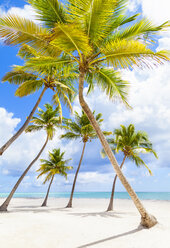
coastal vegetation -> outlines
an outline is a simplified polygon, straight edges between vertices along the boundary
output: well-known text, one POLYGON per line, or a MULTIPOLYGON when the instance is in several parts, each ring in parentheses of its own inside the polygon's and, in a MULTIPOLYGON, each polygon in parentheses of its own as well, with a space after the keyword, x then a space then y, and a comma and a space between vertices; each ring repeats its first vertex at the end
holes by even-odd
MULTIPOLYGON (((115 154, 121 152, 123 153, 123 159, 119 169, 122 169, 126 159, 128 159, 136 164, 137 167, 143 166, 147 169, 150 174, 151 175, 153 175, 151 171, 140 156, 140 154, 144 154, 153 153, 156 158, 158 158, 157 154, 156 153, 152 147, 152 143, 150 141, 146 132, 140 131, 135 132, 135 127, 132 123, 127 127, 123 125, 118 129, 115 129, 113 133, 113 138, 110 138, 107 140, 112 150, 115 154)), ((115 189, 117 179, 117 175, 115 175, 112 188, 109 205, 108 206, 107 211, 112 211, 113 209, 113 204, 115 189)), ((106 155, 103 149, 101 153, 104 158, 106 155)))
POLYGON ((53 139, 55 134, 57 130, 57 128, 62 128, 62 125, 59 113, 59 107, 53 109, 53 106, 49 104, 44 104, 45 110, 43 110, 39 108, 39 113, 37 113, 37 117, 32 117, 31 123, 34 123, 28 126, 25 131, 28 132, 34 132, 38 131, 43 130, 46 132, 46 138, 44 143, 40 151, 37 155, 25 170, 20 177, 14 186, 9 195, 2 205, 0 207, 0 211, 7 211, 8 206, 14 194, 28 172, 39 158, 43 152, 47 145, 49 141, 53 139))
MULTIPOLYGON (((118 177, 133 201, 141 216, 141 224, 148 228, 154 226, 157 222, 156 218, 148 213, 127 180, 118 164, 118 163, 93 112, 84 98, 84 87, 86 82, 88 85, 88 93, 92 92, 98 87, 107 95, 110 100, 119 99, 126 107, 130 108, 128 101, 128 92, 129 84, 122 79, 120 71, 123 69, 130 69, 147 67, 151 68, 170 60, 166 51, 159 51, 155 52, 153 45, 157 34, 164 30, 170 25, 166 22, 161 25, 155 25, 149 20, 137 14, 130 16, 125 13, 127 0, 69 0, 65 5, 57 0, 28 0, 28 2, 37 13, 37 18, 42 24, 37 24, 33 21, 22 18, 16 15, 8 15, 0 18, 0 37, 6 44, 11 45, 23 46, 28 45, 37 52, 41 56, 29 56, 27 52, 24 69, 32 72, 36 69, 36 74, 38 77, 29 77, 31 88, 30 93, 35 91, 40 88, 44 87, 39 99, 40 101, 46 89, 47 84, 55 93, 54 98, 60 108, 59 96, 69 104, 68 98, 72 96, 73 83, 76 84, 78 77, 78 92, 79 102, 83 111, 86 115, 102 145, 105 153, 108 157, 118 177), (55 81, 55 71, 58 72, 62 71, 62 75, 77 76, 71 81, 68 79, 69 84, 65 83, 63 88, 62 86, 63 80, 57 80, 57 87, 55 81), (67 96, 58 91, 59 87, 63 91, 67 90, 67 96), (66 66, 73 68, 73 71, 68 70, 66 66), (42 80, 38 75, 45 75, 42 80), (42 81, 35 86, 35 81, 42 81)), ((18 136, 18 135, 0 148, 1 156, 5 150, 18 136)), ((18 130, 19 134, 24 131, 26 126, 32 117, 32 113, 22 130, 18 130)), ((17 77, 15 82, 24 83, 26 79, 18 80, 17 77)), ((39 103, 38 101, 33 110, 34 112, 39 103)), ((30 91, 24 88, 24 94, 30 91)), ((10 82, 10 77, 6 80, 10 82)))
POLYGON ((20 66, 13 66, 13 70, 9 72, 3 77, 2 82, 8 82, 11 84, 17 85, 18 87, 15 93, 16 96, 21 97, 27 96, 36 92, 43 89, 34 107, 21 127, 0 149, 0 155, 2 155, 5 150, 22 134, 28 125, 31 119, 42 99, 47 89, 51 89, 53 92, 52 102, 59 107, 58 108, 60 115, 61 120, 62 118, 62 112, 61 101, 72 111, 71 103, 73 99, 75 94, 75 90, 73 86, 73 82, 77 77, 74 72, 74 68, 68 65, 62 68, 56 68, 55 65, 50 67, 45 67, 41 68, 36 66, 37 60, 43 62, 44 59, 47 59, 43 54, 39 53, 32 47, 26 44, 19 49, 18 56, 26 61, 32 57, 31 64, 30 61, 26 67, 26 65, 20 66))
MULTIPOLYGON (((71 120, 66 121, 66 123, 68 130, 65 134, 61 135, 61 138, 65 138, 69 140, 71 140, 80 139, 83 143, 83 147, 79 163, 75 174, 71 192, 69 201, 66 207, 69 208, 73 207, 72 206, 73 196, 75 188, 76 182, 81 165, 83 158, 87 142, 91 142, 92 140, 97 138, 97 135, 86 114, 82 111, 81 115, 77 114, 79 113, 75 111, 74 115, 75 119, 75 121, 69 121, 71 120)), ((98 124, 101 125, 103 121, 102 116, 102 114, 100 113, 95 116, 95 112, 93 112, 93 114, 98 124)), ((104 131, 103 130, 103 134, 106 136, 110 135, 111 133, 112 132, 104 131)))
POLYGON ((44 184, 48 181, 50 181, 46 195, 44 200, 42 204, 42 208, 43 207, 47 206, 47 202, 51 186, 53 181, 56 174, 58 174, 65 177, 67 180, 67 171, 71 170, 72 168, 71 166, 67 166, 68 163, 71 159, 64 160, 64 156, 65 152, 61 152, 60 149, 53 149, 53 151, 51 152, 49 152, 48 160, 44 159, 40 159, 41 162, 40 167, 37 171, 37 172, 41 172, 40 173, 37 178, 38 178, 41 176, 45 175, 45 178, 43 184, 44 184))

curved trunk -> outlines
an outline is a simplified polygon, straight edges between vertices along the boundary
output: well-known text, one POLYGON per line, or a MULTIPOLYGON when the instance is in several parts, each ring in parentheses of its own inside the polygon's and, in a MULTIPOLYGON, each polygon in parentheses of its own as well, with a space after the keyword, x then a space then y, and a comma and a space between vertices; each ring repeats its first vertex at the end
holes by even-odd
POLYGON ((47 206, 47 202, 50 189, 54 178, 54 175, 53 175, 48 188, 46 196, 41 206, 42 207, 47 206))
POLYGON ((116 159, 108 143, 92 113, 92 112, 87 104, 84 99, 83 94, 84 81, 85 75, 85 71, 80 66, 79 86, 79 98, 80 104, 82 108, 88 117, 99 138, 102 145, 110 161, 113 166, 115 171, 121 182, 127 191, 141 215, 141 225, 145 226, 145 227, 149 228, 155 225, 157 222, 156 218, 153 216, 149 215, 139 199, 120 169, 116 159))
POLYGON ((12 136, 0 149, 0 155, 2 155, 7 148, 19 137, 26 128, 28 125, 40 102, 46 90, 46 88, 44 88, 40 96, 39 97, 39 98, 35 105, 30 114, 23 125, 22 126, 17 132, 17 133, 12 136))
POLYGON ((84 142, 83 148, 81 156, 77 170, 75 175, 73 184, 71 193, 69 201, 66 207, 67 208, 71 208, 72 207, 72 203, 74 191, 77 178, 80 168, 83 157, 86 144, 86 142, 84 142))
POLYGON ((25 176, 26 176, 27 173, 35 162, 36 162, 42 153, 46 146, 48 142, 48 135, 47 138, 42 148, 38 154, 35 158, 30 164, 20 177, 15 185, 7 198, 4 202, 0 207, 0 211, 7 211, 8 206, 15 192, 25 176))
MULTIPOLYGON (((117 179, 117 175, 116 174, 113 182, 113 183, 111 195, 109 205, 107 209, 107 211, 112 211, 113 209, 113 201, 114 197, 115 187, 117 179)), ((121 164, 120 169, 122 169, 124 163, 126 158, 126 156, 124 156, 124 158, 121 164)))

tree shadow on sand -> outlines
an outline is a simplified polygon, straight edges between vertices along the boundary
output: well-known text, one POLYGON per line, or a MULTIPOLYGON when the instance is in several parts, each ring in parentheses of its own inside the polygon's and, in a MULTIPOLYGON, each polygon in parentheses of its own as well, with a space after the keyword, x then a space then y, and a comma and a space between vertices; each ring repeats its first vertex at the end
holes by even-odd
POLYGON ((85 248, 99 244, 109 241, 122 237, 136 233, 144 229, 146 229, 140 225, 139 226, 139 227, 127 232, 126 232, 116 235, 103 239, 99 240, 89 243, 85 244, 81 246, 75 247, 78 248, 85 248))
POLYGON ((14 208, 13 208, 9 210, 6 212, 1 212, 4 213, 9 213, 7 214, 11 213, 24 212, 41 213, 48 213, 58 211, 66 211, 65 208, 48 207, 47 205, 47 207, 35 206, 19 206, 14 208))
POLYGON ((108 212, 104 211, 106 212, 93 212, 85 213, 87 212, 83 213, 68 213, 71 215, 85 217, 93 216, 91 217, 97 217, 97 216, 106 218, 109 217, 121 218, 124 217, 120 215, 125 214, 127 213, 119 212, 108 212))

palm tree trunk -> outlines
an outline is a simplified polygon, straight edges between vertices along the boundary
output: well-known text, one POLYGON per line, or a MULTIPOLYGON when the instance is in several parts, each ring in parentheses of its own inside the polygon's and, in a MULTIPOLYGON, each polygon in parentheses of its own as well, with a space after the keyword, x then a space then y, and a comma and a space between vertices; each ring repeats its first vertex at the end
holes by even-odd
POLYGON ((79 172, 83 157, 86 144, 86 142, 84 142, 83 148, 81 156, 77 170, 75 175, 73 184, 71 193, 69 201, 66 207, 67 208, 72 208, 72 203, 74 191, 77 178, 79 172))
POLYGON ((54 175, 53 175, 48 188, 46 196, 41 206, 42 207, 46 206, 45 207, 47 206, 47 202, 50 189, 54 178, 54 175))
MULTIPOLYGON (((117 176, 116 174, 113 182, 113 183, 111 195, 109 205, 107 209, 107 211, 112 211, 113 209, 113 203, 115 188, 117 177, 117 176)), ((126 158, 126 156, 124 156, 124 158, 121 164, 120 169, 122 169, 124 163, 126 158)))
POLYGON ((30 121, 38 106, 46 90, 46 87, 45 87, 39 97, 38 100, 35 105, 30 114, 23 125, 22 126, 17 132, 17 133, 14 134, 0 149, 0 155, 2 155, 7 148, 19 137, 26 128, 28 125, 30 121))
POLYGON ((141 225, 146 227, 149 228, 155 225, 157 222, 156 218, 153 216, 149 215, 129 183, 123 174, 111 149, 97 122, 90 109, 88 105, 85 101, 83 95, 84 82, 85 74, 86 73, 83 67, 80 66, 79 85, 79 101, 82 108, 88 117, 99 138, 102 145, 110 161, 113 166, 115 171, 121 182, 125 188, 132 199, 139 212, 141 216, 141 225))
POLYGON ((0 207, 0 211, 7 211, 8 206, 15 192, 25 176, 26 176, 27 173, 35 162, 36 162, 42 153, 46 146, 48 142, 48 135, 46 139, 46 140, 43 146, 38 154, 35 158, 30 164, 27 168, 23 173, 20 178, 19 178, 17 182, 11 191, 9 195, 2 205, 0 207))

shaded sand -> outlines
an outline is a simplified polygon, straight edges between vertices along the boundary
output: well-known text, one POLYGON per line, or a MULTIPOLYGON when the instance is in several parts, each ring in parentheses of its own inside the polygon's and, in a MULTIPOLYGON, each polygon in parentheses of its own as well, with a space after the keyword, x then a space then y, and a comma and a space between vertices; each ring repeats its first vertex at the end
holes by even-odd
MULTIPOLYGON (((108 199, 74 199, 74 209, 66 209, 62 207, 66 205, 68 199, 49 199, 48 207, 38 207, 42 203, 42 199, 13 199, 8 213, 0 213, 0 248, 83 248, 87 247, 112 248, 170 248, 170 201, 142 201, 148 211, 157 217, 159 224, 149 230, 139 227, 140 217, 136 209, 130 200, 115 200, 115 211, 109 213, 105 212, 108 203, 108 199)), ((3 201, 0 198, 0 203, 3 201)))

